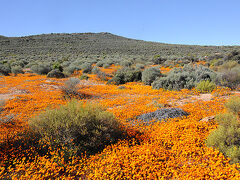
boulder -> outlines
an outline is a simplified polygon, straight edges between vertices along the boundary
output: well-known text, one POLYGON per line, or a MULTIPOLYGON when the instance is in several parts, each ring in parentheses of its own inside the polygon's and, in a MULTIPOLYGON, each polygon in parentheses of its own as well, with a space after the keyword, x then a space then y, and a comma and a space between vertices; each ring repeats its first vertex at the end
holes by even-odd
POLYGON ((188 116, 189 114, 183 110, 179 108, 162 108, 164 109, 159 109, 156 111, 144 114, 141 115, 137 117, 137 120, 143 123, 148 125, 155 122, 167 122, 167 119, 171 118, 175 118, 183 116, 188 116))
POLYGON ((208 116, 210 117, 206 117, 200 120, 200 122, 208 122, 216 118, 214 117, 216 116, 208 116))

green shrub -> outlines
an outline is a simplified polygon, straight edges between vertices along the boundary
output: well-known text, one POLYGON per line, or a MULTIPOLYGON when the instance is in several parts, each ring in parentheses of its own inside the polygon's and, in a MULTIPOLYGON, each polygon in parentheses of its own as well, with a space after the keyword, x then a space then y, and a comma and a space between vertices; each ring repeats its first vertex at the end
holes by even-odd
POLYGON ((110 76, 105 73, 101 71, 98 71, 97 74, 97 76, 100 80, 105 81, 108 79, 106 78, 110 76))
POLYGON ((217 129, 212 132, 211 133, 208 137, 206 141, 207 146, 216 148, 226 156, 230 158, 230 162, 233 163, 239 163, 240 161, 240 124, 239 120, 240 106, 240 98, 238 97, 232 97, 226 104, 227 109, 228 107, 228 112, 226 113, 217 115, 216 118, 219 125, 218 125, 217 129))
POLYGON ((198 66, 186 65, 182 68, 175 68, 169 72, 167 76, 165 77, 161 77, 155 80, 153 84, 152 85, 154 89, 165 88, 163 89, 173 90, 188 89, 192 89, 198 83, 203 80, 207 80, 211 81, 215 80, 216 74, 215 72, 203 66, 198 66))
POLYGON ((103 63, 103 68, 109 68, 111 65, 109 63, 105 63, 104 65, 103 63))
POLYGON ((52 69, 56 69, 62 72, 63 72, 63 68, 60 62, 54 62, 52 66, 52 69))
POLYGON ((92 67, 91 63, 85 63, 81 65, 81 70, 82 68, 83 73, 91 73, 92 69, 92 67))
POLYGON ((130 67, 132 65, 132 61, 128 60, 125 60, 121 62, 120 65, 124 67, 130 67))
POLYGON ((212 65, 216 66, 220 66, 224 64, 224 61, 221 59, 219 60, 212 65))
POLYGON ((66 75, 57 69, 50 71, 47 75, 48 78, 65 78, 66 76, 66 75))
POLYGON ((95 74, 99 73, 100 69, 99 68, 95 66, 92 70, 92 73, 95 74))
POLYGON ((47 74, 51 71, 50 64, 39 64, 31 66, 31 70, 36 73, 42 75, 47 74))
POLYGON ((170 60, 166 60, 163 64, 165 67, 169 67, 174 65, 174 62, 170 60))
POLYGON ((70 99, 75 97, 79 97, 81 95, 77 92, 78 88, 77 85, 79 84, 80 80, 77 78, 70 78, 66 81, 65 81, 64 85, 61 89, 62 93, 63 93, 63 97, 66 99, 70 99))
POLYGON ((222 59, 212 59, 209 63, 211 67, 218 66, 222 65, 224 62, 222 59))
POLYGON ((114 77, 110 80, 109 81, 108 83, 112 83, 117 85, 122 84, 124 84, 128 82, 136 82, 141 80, 142 72, 139 70, 138 70, 131 68, 122 68, 124 69, 119 69, 116 73, 114 77))
POLYGON ((143 70, 145 66, 143 65, 145 64, 138 64, 140 63, 136 64, 135 68, 138 69, 142 70, 142 68, 143 70))
POLYGON ((155 64, 160 64, 164 63, 167 59, 160 56, 160 55, 156 55, 152 58, 152 62, 155 64))
POLYGON ((15 75, 20 74, 24 74, 23 70, 21 66, 14 66, 13 68, 12 66, 11 72, 15 75))
POLYGON ((235 114, 238 114, 240 111, 240 97, 234 96, 232 97, 227 101, 229 102, 226 102, 225 106, 228 110, 229 111, 235 114))
POLYGON ((204 80, 200 82, 199 82, 196 87, 197 90, 202 93, 212 92, 216 87, 216 84, 213 82, 208 81, 210 80, 204 81, 204 80))
POLYGON ((66 105, 62 106, 57 109, 49 110, 30 120, 29 124, 32 130, 41 137, 43 141, 49 143, 52 148, 67 147, 70 152, 76 150, 78 155, 85 152, 88 154, 93 154, 98 152, 102 150, 106 146, 116 142, 125 136, 125 133, 121 130, 119 122, 117 121, 111 113, 105 111, 100 107, 95 105, 89 104, 84 105, 76 102, 77 101, 71 101, 66 105))
POLYGON ((230 61, 234 60, 239 62, 237 63, 240 63, 239 59, 240 61, 240 55, 239 51, 234 50, 232 51, 226 55, 223 59, 225 62, 230 60, 230 61))
POLYGON ((72 74, 76 71, 81 70, 79 69, 82 69, 77 66, 71 65, 68 67, 64 68, 64 71, 68 74, 72 74))
POLYGON ((63 68, 69 67, 71 63, 72 62, 66 61, 65 61, 61 64, 63 68))
POLYGON ((92 69, 92 73, 97 75, 97 76, 100 80, 105 81, 107 80, 107 74, 103 72, 97 67, 96 66, 92 69))
POLYGON ((87 74, 83 74, 78 78, 81 80, 87 80, 89 78, 87 74))
POLYGON ((221 71, 230 70, 235 67, 239 66, 238 62, 234 61, 228 61, 226 62, 222 65, 219 67, 220 72, 221 71))
POLYGON ((96 64, 97 67, 103 67, 104 63, 103 61, 98 61, 96 64))
POLYGON ((22 60, 18 61, 15 61, 11 62, 11 67, 18 66, 20 66, 22 68, 28 63, 25 61, 20 61, 22 60))
POLYGON ((219 69, 220 72, 219 73, 216 79, 216 83, 219 85, 231 88, 231 89, 235 89, 239 86, 240 82, 240 66, 237 62, 231 61, 229 61, 229 62, 222 65, 219 69))
POLYGON ((9 73, 11 73, 11 68, 9 66, 0 64, 0 75, 9 76, 9 73))
POLYGON ((151 85, 152 82, 157 78, 163 75, 161 73, 159 69, 160 68, 152 67, 150 68, 145 69, 142 73, 142 82, 143 82, 147 85, 151 85))
POLYGON ((128 82, 135 82, 140 81, 142 76, 142 72, 141 71, 136 69, 127 68, 123 70, 124 74, 124 79, 125 83, 128 82))

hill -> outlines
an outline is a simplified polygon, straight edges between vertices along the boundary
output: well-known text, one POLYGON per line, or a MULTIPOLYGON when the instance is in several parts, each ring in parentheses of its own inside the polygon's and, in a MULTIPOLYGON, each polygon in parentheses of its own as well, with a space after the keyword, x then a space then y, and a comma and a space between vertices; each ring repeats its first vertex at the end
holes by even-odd
POLYGON ((19 37, 8 37, 0 36, 0 60, 19 59, 48 60, 55 60, 67 56, 73 59, 75 59, 82 55, 86 56, 97 55, 126 56, 146 58, 153 57, 154 55, 158 55, 173 59, 187 56, 204 57, 213 55, 217 53, 224 54, 235 49, 239 51, 240 47, 236 46, 209 46, 187 45, 168 44, 155 42, 151 42, 127 38, 108 33, 75 33, 71 34, 61 33, 55 34, 47 34, 19 37))

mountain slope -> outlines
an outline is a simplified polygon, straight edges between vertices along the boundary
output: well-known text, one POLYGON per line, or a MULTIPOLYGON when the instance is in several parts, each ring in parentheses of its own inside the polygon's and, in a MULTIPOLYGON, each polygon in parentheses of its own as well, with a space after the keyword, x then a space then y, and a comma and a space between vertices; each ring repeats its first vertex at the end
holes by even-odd
POLYGON ((68 55, 77 57, 79 54, 90 55, 96 55, 107 54, 113 55, 118 54, 122 55, 145 56, 161 55, 162 56, 174 56, 179 57, 192 55, 196 56, 200 56, 211 55, 217 53, 225 53, 234 49, 240 49, 239 47, 229 46, 208 46, 186 45, 182 45, 168 44, 131 39, 111 34, 112 33, 75 33, 71 34, 60 33, 56 34, 46 34, 29 36, 21 37, 8 37, 0 36, 0 60, 6 58, 10 58, 14 57, 18 59, 18 57, 23 56, 27 57, 38 56, 41 60, 41 57, 46 56, 50 57, 51 56, 64 56, 68 55))

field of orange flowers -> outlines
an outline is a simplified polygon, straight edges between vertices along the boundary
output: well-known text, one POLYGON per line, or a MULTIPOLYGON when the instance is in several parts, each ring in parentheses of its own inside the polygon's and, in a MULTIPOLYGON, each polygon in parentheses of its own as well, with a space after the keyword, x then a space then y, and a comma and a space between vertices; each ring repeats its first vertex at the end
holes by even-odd
MULTIPOLYGON (((89 157, 73 157, 67 162, 64 161, 64 155, 63 151, 52 151, 50 156, 43 156, 34 148, 24 148, 24 144, 20 145, 15 148, 14 143, 18 143, 24 133, 28 131, 28 119, 49 107, 54 108, 68 102, 62 96, 60 88, 67 79, 50 79, 44 76, 29 74, 14 76, 0 77, 0 94, 9 97, 0 116, 3 122, 11 117, 11 122, 0 123, 0 179, 15 179, 240 179, 240 175, 239 171, 240 165, 236 164, 229 164, 229 160, 220 152, 205 145, 205 140, 209 133, 217 127, 215 121, 204 122, 199 120, 205 117, 211 116, 224 111, 224 103, 232 93, 229 89, 218 88, 212 92, 210 99, 201 99, 199 93, 195 90, 167 91, 162 89, 156 90, 141 83, 127 83, 124 88, 119 88, 115 85, 106 85, 106 83, 98 81, 94 75, 87 81, 81 81, 79 88, 80 93, 88 94, 90 98, 82 99, 83 102, 91 102, 100 104, 115 115, 118 120, 132 133, 137 129, 144 133, 136 139, 120 141, 116 144, 106 147, 103 152, 89 157), (150 126, 141 126, 141 124, 132 127, 131 124, 137 116, 147 112, 151 112, 164 107, 179 107, 191 114, 188 117, 172 119, 165 123, 156 123, 150 126)), ((109 69, 104 72, 112 72, 109 69)))

